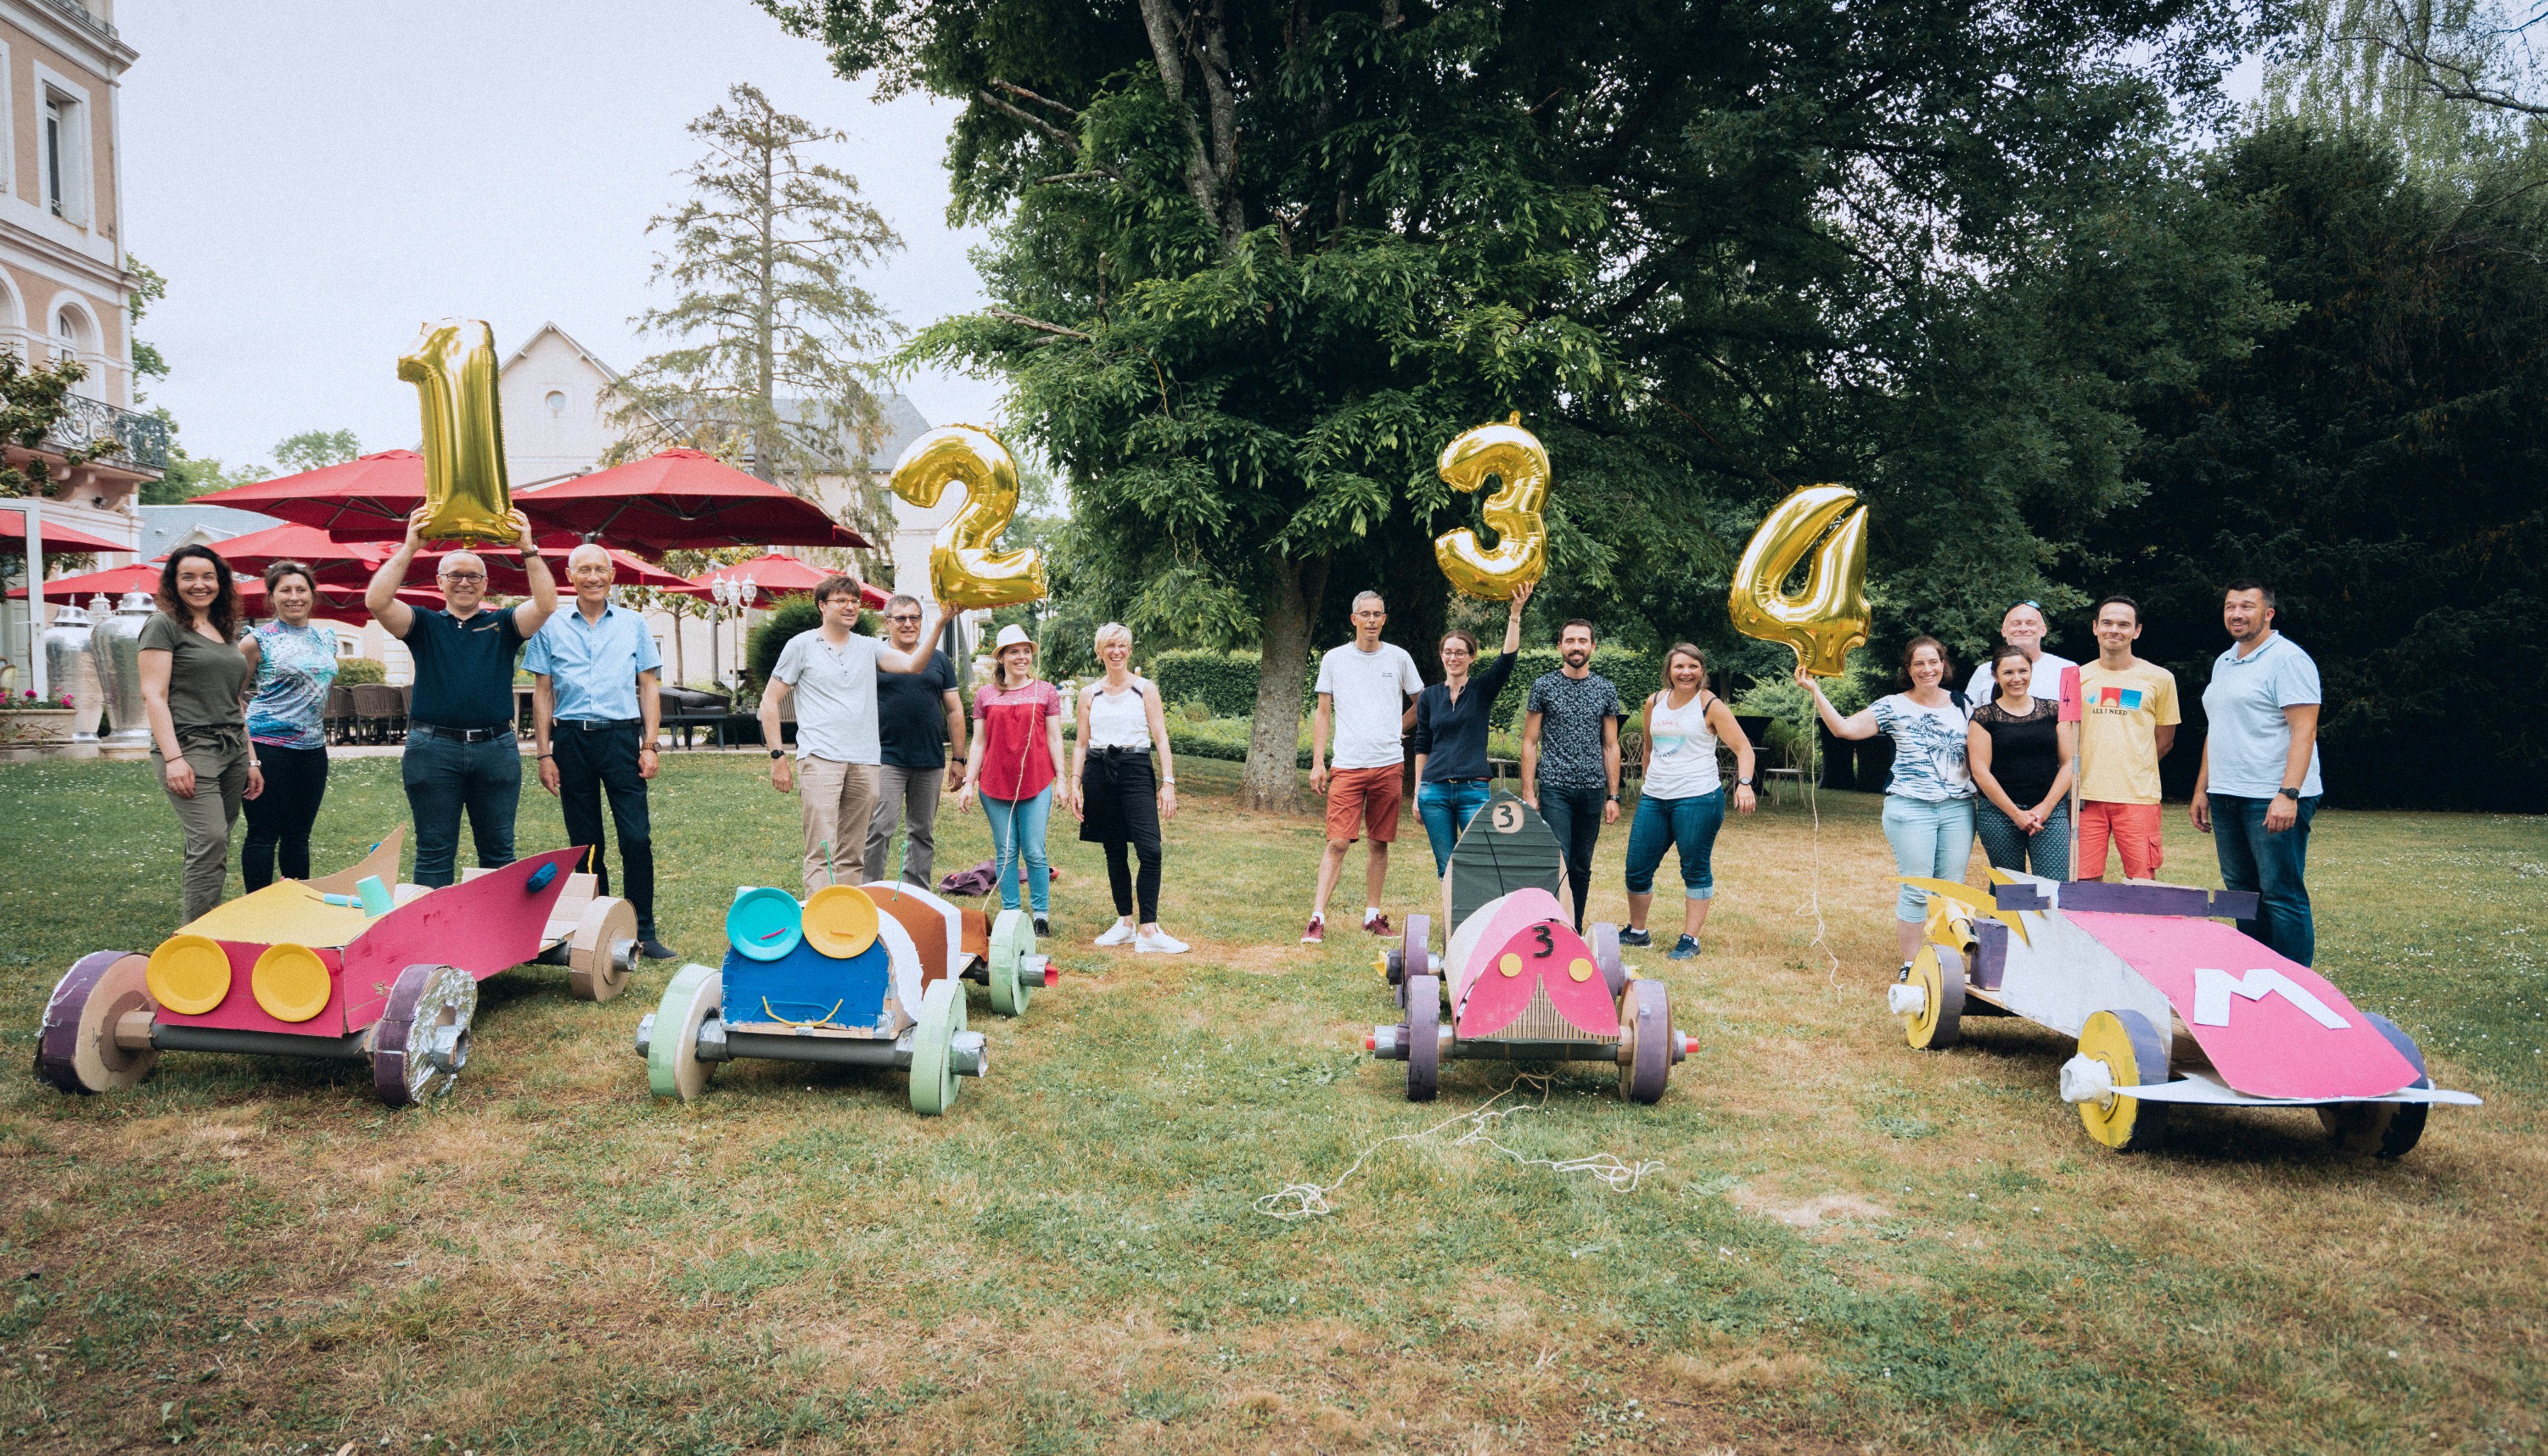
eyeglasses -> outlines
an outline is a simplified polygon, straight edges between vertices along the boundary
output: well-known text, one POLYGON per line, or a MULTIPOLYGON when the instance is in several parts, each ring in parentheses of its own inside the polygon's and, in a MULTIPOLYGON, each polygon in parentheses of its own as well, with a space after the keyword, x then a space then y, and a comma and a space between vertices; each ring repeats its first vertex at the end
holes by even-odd
POLYGON ((485 573, 461 572, 443 572, 438 574, 440 580, 460 584, 483 583, 486 579, 485 573))
POLYGON ((907 614, 891 614, 887 620, 897 623, 917 623, 922 620, 921 614, 911 613, 907 614))

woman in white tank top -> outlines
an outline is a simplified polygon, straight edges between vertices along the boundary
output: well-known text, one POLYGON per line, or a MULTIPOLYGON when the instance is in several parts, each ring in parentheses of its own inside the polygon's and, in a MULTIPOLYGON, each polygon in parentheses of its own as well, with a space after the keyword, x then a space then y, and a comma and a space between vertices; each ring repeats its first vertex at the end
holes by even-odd
POLYGON ((1665 689, 1649 697, 1643 709, 1644 775, 1625 857, 1631 926, 1619 936, 1623 946, 1651 945, 1646 923, 1653 900, 1653 879, 1668 846, 1678 849, 1685 888, 1684 932, 1668 958, 1688 959, 1700 954, 1700 934, 1713 896, 1712 848, 1725 816, 1725 797, 1716 754, 1720 740, 1734 750, 1739 768, 1734 804, 1744 814, 1755 810, 1753 747, 1723 700, 1704 689, 1705 664, 1698 647, 1680 642, 1667 653, 1665 689))
POLYGON ((1161 865, 1160 822, 1173 816, 1176 806, 1172 758, 1156 688, 1130 672, 1131 631, 1111 622, 1097 630, 1094 646, 1106 674, 1079 691, 1070 807, 1081 823, 1079 839, 1105 848, 1110 885, 1120 921, 1094 942, 1100 948, 1132 944, 1138 953, 1182 953, 1190 948, 1164 932, 1156 921, 1161 865), (1156 749, 1161 770, 1154 778, 1149 756, 1156 749), (1128 848, 1139 859, 1138 877, 1128 860, 1128 848))

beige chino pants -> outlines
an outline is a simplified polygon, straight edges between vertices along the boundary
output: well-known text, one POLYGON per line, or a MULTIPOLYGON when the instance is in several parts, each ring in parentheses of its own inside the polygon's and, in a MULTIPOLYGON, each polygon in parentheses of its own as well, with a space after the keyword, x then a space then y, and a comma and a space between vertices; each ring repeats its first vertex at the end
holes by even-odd
POLYGON ((878 794, 876 766, 851 764, 810 757, 798 759, 795 769, 804 829, 803 885, 806 898, 828 883, 860 884, 864 866, 864 847, 878 794))

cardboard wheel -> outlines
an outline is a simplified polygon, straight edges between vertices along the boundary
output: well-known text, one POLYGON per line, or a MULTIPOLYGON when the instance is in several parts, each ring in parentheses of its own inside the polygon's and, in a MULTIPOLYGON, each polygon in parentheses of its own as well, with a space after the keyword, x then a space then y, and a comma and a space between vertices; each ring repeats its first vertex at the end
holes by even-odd
POLYGON ((1667 989, 1661 981, 1642 979, 1628 982, 1619 998, 1619 1018, 1622 1038, 1619 1055, 1619 1091, 1624 1101, 1650 1105, 1659 1101, 1666 1090, 1672 1057, 1672 1033, 1667 989))
POLYGON ((63 1093, 90 1094, 131 1087, 149 1074, 155 1064, 156 1048, 126 1049, 117 1045, 114 1032, 122 1016, 132 1011, 156 1011, 146 986, 147 956, 133 952, 107 951, 81 957, 57 983, 47 1003, 38 1041, 36 1067, 39 1077, 63 1093))
POLYGON ((999 1015, 1014 1017, 1024 1015, 1031 1001, 1036 978, 1024 971, 1024 956, 1014 955, 994 958, 986 970, 992 1010, 999 1015))
POLYGON ((1440 993, 1436 975, 1410 976, 1406 984, 1409 1038, 1407 1047, 1407 1094, 1410 1101, 1432 1101, 1437 1093, 1440 1055, 1440 993))
POLYGON ((698 1033, 705 1019, 721 1008, 722 976, 718 968, 692 962, 684 964, 674 977, 659 1003, 647 1055, 649 1091, 657 1097, 677 1096, 685 1103, 697 1099, 704 1091, 713 1067, 696 1056, 698 1033))
MULTIPOLYGON (((2376 1155, 2388 1159, 2402 1158, 2418 1143, 2427 1123, 2429 1105, 2362 1102, 2318 1107, 2318 1117, 2337 1151, 2348 1156, 2376 1155)), ((2426 1089, 2432 1085, 2418 1046, 2410 1036, 2383 1015, 2365 1012, 2364 1016, 2414 1067, 2419 1075, 2410 1086, 2426 1089)))
MULTIPOLYGON (((2106 1064, 2117 1088, 2167 1081, 2170 1076, 2169 1044, 2138 1011, 2125 1009, 2092 1012, 2081 1030, 2077 1054, 2106 1064)), ((2078 1104, 2079 1115, 2089 1135, 2101 1143, 2122 1150, 2141 1150, 2155 1145, 2164 1135, 2167 1103, 2146 1103, 2130 1096, 2112 1095, 2078 1104)))
POLYGON ((941 1116, 953 1106, 958 1095, 958 1078, 955 1069, 952 1045, 955 1032, 966 1029, 964 1002, 956 981, 944 980, 931 984, 923 996, 913 1037, 913 1051, 910 1069, 910 1100, 914 1111, 923 1116, 941 1116))
POLYGON ((629 902, 619 897, 598 897, 587 906, 569 943, 570 987, 576 998, 598 1002, 612 1000, 625 989, 629 976, 621 956, 623 946, 635 943, 638 931, 636 912, 629 902))
POLYGON ((1032 917, 1026 910, 1003 909, 991 926, 985 969, 996 976, 998 967, 1005 961, 1013 978, 1018 976, 1017 966, 1021 957, 1035 953, 1037 948, 1032 917))
POLYGON ((1614 923, 1598 922, 1592 927, 1591 943, 1596 964, 1604 978, 1611 996, 1616 999, 1628 983, 1628 974, 1620 949, 1618 928, 1614 923))
POLYGON ((375 1025, 371 1060, 377 1097, 390 1107, 413 1106, 450 1087, 465 1064, 478 996, 476 979, 459 967, 423 962, 409 965, 394 981, 381 1020, 375 1025))
POLYGON ((1905 1037, 1912 1047, 1923 1049, 1943 1049, 1958 1042, 1965 983, 1960 973, 1951 974, 1944 967, 1934 946, 1923 946, 1912 962, 1911 981, 1925 991, 1923 1010, 1909 1018, 1905 1037))

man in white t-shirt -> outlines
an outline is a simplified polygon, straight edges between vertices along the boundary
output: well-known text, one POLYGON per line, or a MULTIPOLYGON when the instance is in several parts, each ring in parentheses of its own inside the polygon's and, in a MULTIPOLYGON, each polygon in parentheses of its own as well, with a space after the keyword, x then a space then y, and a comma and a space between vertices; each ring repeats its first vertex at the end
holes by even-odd
POLYGON ((1379 640, 1387 618, 1385 603, 1378 592, 1366 591, 1355 597, 1351 614, 1355 639, 1324 654, 1316 683, 1317 705, 1313 716, 1311 788, 1325 797, 1326 842, 1313 911, 1302 943, 1322 943, 1326 905, 1358 831, 1369 835, 1365 930, 1375 935, 1389 935, 1391 924, 1379 905, 1387 870, 1389 847, 1396 836, 1403 794, 1403 735, 1411 720, 1411 702, 1423 688, 1414 660, 1404 650, 1379 640), (1331 727, 1334 731, 1333 772, 1327 766, 1331 727))
MULTIPOLYGON (((2000 629, 2002 640, 2026 653, 2031 664, 2030 696, 2057 701, 2061 694, 2062 671, 2078 666, 2070 660, 2042 649, 2048 624, 2037 602, 2021 601, 2008 609, 2000 629)), ((1977 665, 1965 692, 1965 707, 1967 714, 1999 696, 1992 671, 1993 663, 1987 660, 1977 665)))

